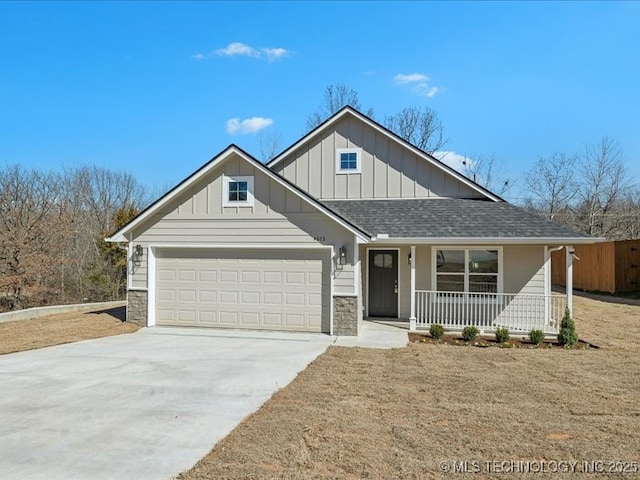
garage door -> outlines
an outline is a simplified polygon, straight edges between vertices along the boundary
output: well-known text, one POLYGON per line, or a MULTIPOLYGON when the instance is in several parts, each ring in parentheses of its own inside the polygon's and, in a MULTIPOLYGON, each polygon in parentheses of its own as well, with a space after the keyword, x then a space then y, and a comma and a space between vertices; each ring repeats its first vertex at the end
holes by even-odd
POLYGON ((240 328, 309 331, 328 331, 328 309, 330 296, 328 251, 222 250, 189 250, 165 249, 157 252, 156 325, 240 328))

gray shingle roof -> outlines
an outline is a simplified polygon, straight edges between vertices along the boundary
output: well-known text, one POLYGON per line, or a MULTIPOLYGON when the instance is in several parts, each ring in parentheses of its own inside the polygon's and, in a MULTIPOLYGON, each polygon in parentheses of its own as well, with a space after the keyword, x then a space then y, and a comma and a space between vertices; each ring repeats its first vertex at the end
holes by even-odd
POLYGON ((372 235, 387 234, 393 238, 497 238, 589 238, 588 235, 546 219, 505 202, 464 199, 399 199, 397 200, 327 200, 322 203, 356 226, 372 235))

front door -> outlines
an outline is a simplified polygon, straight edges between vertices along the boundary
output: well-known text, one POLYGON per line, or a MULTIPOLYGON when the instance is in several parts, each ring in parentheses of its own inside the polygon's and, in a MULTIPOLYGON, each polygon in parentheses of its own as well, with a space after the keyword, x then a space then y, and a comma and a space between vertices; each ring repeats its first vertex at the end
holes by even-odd
POLYGON ((369 316, 380 317, 398 317, 398 250, 369 250, 369 316))

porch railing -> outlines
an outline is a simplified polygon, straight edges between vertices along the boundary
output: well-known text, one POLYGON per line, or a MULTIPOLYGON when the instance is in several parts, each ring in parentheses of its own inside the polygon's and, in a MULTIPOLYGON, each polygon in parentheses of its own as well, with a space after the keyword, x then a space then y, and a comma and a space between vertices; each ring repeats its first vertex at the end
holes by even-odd
POLYGON ((557 333, 566 305, 566 297, 559 294, 546 295, 540 294, 439 292, 416 290, 416 328, 427 328, 432 324, 439 324, 448 329, 461 329, 467 326, 475 326, 482 331, 492 331, 499 327, 506 327, 511 332, 527 333, 534 329, 539 329, 548 334, 557 333))

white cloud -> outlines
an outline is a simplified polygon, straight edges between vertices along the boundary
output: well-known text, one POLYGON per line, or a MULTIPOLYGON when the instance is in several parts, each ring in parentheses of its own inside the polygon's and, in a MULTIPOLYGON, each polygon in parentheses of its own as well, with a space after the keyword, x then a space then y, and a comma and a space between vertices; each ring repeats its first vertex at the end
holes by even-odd
POLYGON ((241 42, 233 42, 223 48, 220 48, 210 53, 196 53, 190 56, 196 60, 205 60, 217 56, 231 57, 242 56, 253 58, 265 58, 269 61, 276 60, 291 55, 293 52, 284 48, 279 47, 275 48, 255 48, 241 42))
POLYGON ((260 52, 254 48, 248 45, 244 44, 240 42, 232 42, 228 46, 216 50, 215 53, 220 56, 241 56, 256 57, 256 58, 260 56, 260 52))
POLYGON ((253 117, 247 119, 241 120, 238 118, 229 119, 226 123, 226 132, 232 135, 255 133, 274 124, 273 118, 253 117))
POLYGON ((471 169, 476 162, 476 161, 469 157, 462 155, 458 154, 453 151, 438 151, 433 153, 433 156, 452 168, 459 172, 464 173, 469 169, 471 169))
POLYGON ((275 60, 289 55, 290 53, 289 51, 283 48, 262 48, 261 51, 266 56, 268 60, 275 60))
POLYGON ((421 73, 413 73, 409 74, 397 74, 393 80, 396 85, 408 85, 415 94, 430 98, 434 97, 439 91, 439 87, 429 85, 430 78, 426 75, 421 73))
POLYGON ((430 87, 427 83, 423 83, 416 86, 416 91, 421 95, 430 98, 434 97, 437 92, 438 94, 439 88, 437 87, 430 87))
POLYGON ((411 74, 397 74, 394 78, 394 82, 399 85, 409 84, 414 83, 420 82, 425 83, 430 79, 426 75, 419 73, 413 73, 411 74))

